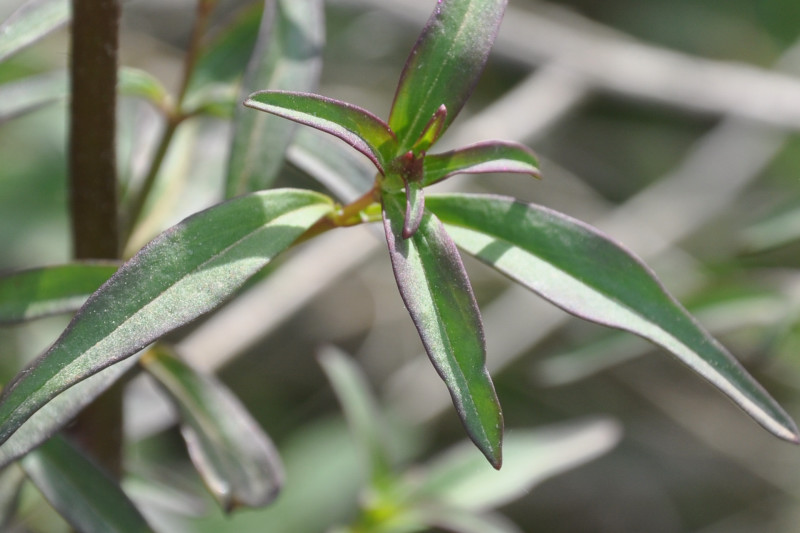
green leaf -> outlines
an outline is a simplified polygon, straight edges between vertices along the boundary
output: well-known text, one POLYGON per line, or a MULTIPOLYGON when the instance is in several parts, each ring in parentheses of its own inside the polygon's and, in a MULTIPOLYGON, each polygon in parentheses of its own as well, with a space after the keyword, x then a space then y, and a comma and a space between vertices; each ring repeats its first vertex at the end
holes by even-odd
POLYGON ((403 239, 407 239, 414 235, 418 229, 424 214, 424 192, 422 187, 419 182, 413 181, 405 181, 406 209, 402 234, 403 239))
POLYGON ((430 506, 421 510, 415 518, 431 527, 455 533, 522 533, 522 531, 502 515, 492 513, 480 514, 463 509, 458 509, 442 506, 430 506))
POLYGON ((260 91, 253 94, 245 101, 244 105, 310 126, 340 138, 370 159, 382 173, 397 152, 395 136, 387 124, 368 111, 348 103, 313 94, 278 91, 260 91))
POLYGON ((283 483, 283 467, 270 439, 229 389, 212 376, 198 372, 161 346, 141 358, 143 366, 171 396, 180 414, 181 428, 191 459, 212 494, 226 512, 239 507, 259 507, 267 505, 276 497, 283 483))
MULTIPOLYGON (((544 428, 510 430, 504 442, 504 456, 505 468, 498 472, 491 469, 482 461, 477 460, 466 442, 455 446, 432 460, 419 474, 422 480, 415 488, 414 499, 420 503, 433 502, 464 510, 483 511, 503 506, 527 494, 537 485, 549 478, 579 466, 604 454, 616 445, 621 436, 621 427, 610 419, 595 419, 560 424, 544 428)), ((409 480, 412 485, 419 481, 409 480)))
POLYGON ((80 262, 56 266, 39 268, 12 273, 0 277, 0 325, 18 322, 55 314, 76 311, 94 291, 102 285, 118 268, 119 264, 107 262, 80 262))
POLYGON ((443 104, 447 108, 447 113, 440 135, 458 114, 470 95, 484 67, 504 13, 507 0, 439 0, 410 55, 401 74, 390 115, 389 124, 397 136, 400 147, 399 153, 407 152, 422 134, 429 120, 443 104))
POLYGON ((0 468, 21 457, 44 442, 64 426, 85 407, 104 392, 138 362, 138 356, 133 356, 110 366, 58 394, 26 420, 0 447, 0 468))
POLYGON ((69 20, 71 12, 69 0, 29 0, 19 8, 6 20, 0 26, 0 61, 21 50, 65 24, 69 20))
POLYGON ((0 530, 7 531, 13 531, 11 524, 17 512, 20 499, 20 492, 26 477, 24 471, 16 465, 0 470, 0 530))
POLYGON ((4 122, 38 109, 52 103, 65 100, 68 95, 68 83, 66 71, 59 70, 31 76, 15 81, 0 85, 0 124, 4 122))
POLYGON ((168 92, 161 82, 148 72, 138 69, 130 67, 124 67, 120 69, 118 83, 118 90, 120 94, 127 96, 141 98, 151 103, 156 107, 165 111, 169 110, 170 106, 170 96, 168 92))
POLYGON ((538 167, 538 161, 530 149, 518 143, 498 141, 489 141, 471 145, 464 148, 438 154, 428 154, 423 160, 423 186, 427 186, 445 179, 456 174, 501 173, 518 173, 529 174, 537 178, 541 177, 538 167))
POLYGON ((436 111, 424 128, 419 138, 414 144, 411 150, 413 154, 418 154, 425 153, 439 138, 443 132, 444 128, 444 124, 447 116, 447 109, 445 105, 441 105, 436 111))
POLYGON ((85 533, 143 533, 152 531, 142 516, 117 483, 74 447, 61 437, 54 437, 37 450, 31 453, 22 460, 21 464, 31 480, 58 512, 78 531, 85 533))
MULTIPOLYGON (((316 87, 322 64, 321 55, 324 43, 324 13, 322 0, 282 0, 266 3, 259 39, 243 82, 244 96, 258 89, 310 91, 316 87)), ((276 116, 254 113, 250 110, 238 107, 234 119, 234 134, 229 162, 226 188, 228 197, 270 187, 283 163, 284 153, 291 142, 295 125, 276 116)))
POLYGON ((502 461, 501 451, 503 420, 494 388, 485 365, 485 343, 481 318, 472 290, 457 249, 437 218, 429 213, 425 214, 417 232, 407 240, 402 238, 405 214, 403 195, 384 193, 383 198, 384 226, 397 285, 433 365, 446 384, 458 413, 470 437, 495 468, 500 468, 502 461))
POLYGON ((482 195, 430 195, 427 201, 428 208, 439 216, 456 242, 460 247, 563 309, 584 319, 631 332, 650 340, 668 350, 727 395, 766 429, 782 439, 798 443, 797 428, 789 416, 745 370, 731 354, 706 332, 662 286, 651 271, 637 258, 594 228, 552 210, 503 197, 482 195))
POLYGON ((211 85, 228 84, 238 79, 246 69, 258 37, 263 8, 260 4, 246 8, 237 13, 231 22, 226 25, 221 32, 204 45, 191 74, 191 79, 187 89, 186 101, 192 101, 198 91, 204 90, 211 85))
POLYGON ((314 223, 334 208, 329 197, 308 191, 278 189, 241 197, 193 215, 160 235, 122 266, 118 272, 89 299, 54 345, 28 368, 19 374, 3 392, 0 404, 0 443, 4 442, 35 412, 60 392, 112 364, 132 355, 163 335, 216 307, 275 256, 288 247, 314 223))
POLYGON ((350 430, 361 450, 359 456, 367 460, 366 471, 369 472, 374 485, 378 485, 387 479, 391 472, 391 462, 386 433, 376 400, 362 371, 352 359, 335 347, 327 346, 320 351, 319 361, 345 414, 350 430))

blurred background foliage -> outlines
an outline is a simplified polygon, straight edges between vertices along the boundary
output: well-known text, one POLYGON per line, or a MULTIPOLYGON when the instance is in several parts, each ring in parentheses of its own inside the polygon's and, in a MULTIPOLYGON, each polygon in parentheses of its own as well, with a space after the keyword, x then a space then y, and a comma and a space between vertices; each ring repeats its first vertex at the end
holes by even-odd
MULTIPOLYGON (((644 257, 665 283, 797 419, 800 414, 800 176, 800 60, 795 44, 800 34, 800 3, 788 0, 656 0, 554 1, 512 0, 492 57, 473 99, 442 141, 447 146, 491 138, 514 139, 530 145, 542 157, 543 182, 512 176, 451 179, 457 189, 495 192, 550 206, 597 225, 644 257)), ((355 446, 316 355, 321 344, 334 344, 355 356, 391 422, 400 465, 422 464, 464 438, 444 388, 430 367, 390 275, 386 251, 366 228, 332 233, 295 251, 230 304, 172 337, 181 353, 199 367, 217 371, 275 440, 288 467, 286 492, 276 507, 219 517, 205 497, 165 408, 143 383, 132 383, 128 425, 129 489, 178 531, 319 531, 355 517, 362 480, 355 446), (196 522, 184 517, 193 514, 212 517, 196 522)), ((794 532, 800 515, 800 451, 771 437, 666 354, 644 342, 566 316, 477 263, 466 262, 485 318, 489 358, 509 434, 594 417, 615 419, 604 439, 621 427, 620 443, 606 455, 551 479, 499 509, 524 531, 615 532, 794 532)), ((0 124, 0 270, 61 263, 70 257, 65 180, 65 104, 61 102, 0 124)), ((434 0, 330 0, 326 2, 327 38, 320 92, 387 115, 401 66, 434 0)), ((153 225, 142 242, 178 219, 221 199, 230 128, 228 120, 201 117, 183 125, 162 177, 162 200, 150 209, 153 225)), ((147 70, 174 91, 195 2, 124 1, 122 64, 147 70)), ((139 180, 161 127, 157 113, 140 101, 124 98, 120 104, 121 180, 139 180)), ((5 381, 52 341, 65 324, 63 316, 0 329, 0 377, 5 381)), ((0 65, 2 84, 67 65, 67 31, 61 30, 0 65)), ((22 499, 30 531, 58 531, 64 524, 22 499)), ((212 30, 219 31, 252 2, 221 0, 212 30)), ((320 187, 289 163, 278 184, 320 187)), ((20 3, 1 0, 0 20, 20 3)))

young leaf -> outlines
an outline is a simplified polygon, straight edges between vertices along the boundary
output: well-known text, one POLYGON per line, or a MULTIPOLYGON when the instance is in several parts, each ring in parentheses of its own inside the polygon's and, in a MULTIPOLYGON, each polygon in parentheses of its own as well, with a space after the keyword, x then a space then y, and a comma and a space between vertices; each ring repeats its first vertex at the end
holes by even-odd
POLYGON ((21 457, 44 442, 67 424, 76 415, 120 378, 138 362, 138 356, 133 356, 110 366, 58 394, 30 417, 4 442, 0 446, 0 469, 21 457))
POLYGON ((414 235, 418 229, 422 220, 424 213, 424 193, 421 185, 415 181, 407 181, 405 186, 406 196, 406 210, 402 234, 403 239, 407 239, 414 235))
MULTIPOLYGON (((324 15, 322 0, 281 0, 266 3, 259 39, 243 82, 244 96, 257 89, 312 91, 316 86, 321 68, 321 54, 324 38, 324 15)), ((228 197, 266 188, 272 183, 283 162, 283 155, 291 140, 295 125, 278 117, 257 113, 238 107, 234 119, 234 133, 229 162, 226 188, 228 197)))
POLYGON ((180 413, 181 428, 191 459, 212 494, 226 512, 242 506, 251 507, 265 506, 276 497, 283 483, 283 467, 270 439, 229 389, 211 375, 201 374, 161 346, 141 357, 143 366, 171 396, 180 413))
POLYGON ((66 0, 29 0, 19 8, 6 20, 0 24, 0 62, 65 24, 70 19, 70 2, 66 0))
POLYGON ((0 443, 6 441, 24 421, 61 391, 140 350, 164 334, 194 319, 217 306, 276 255, 287 248, 314 223, 334 208, 328 197, 309 191, 277 189, 241 197, 193 215, 160 235, 122 266, 118 272, 89 299, 54 345, 41 357, 17 376, 0 397, 0 443))
POLYGON ((408 239, 402 238, 405 215, 403 195, 384 193, 383 198, 384 226, 397 285, 434 367, 447 385, 455 406, 470 437, 495 468, 500 468, 503 419, 494 388, 485 366, 485 343, 479 311, 468 279, 457 250, 437 218, 429 213, 425 214, 417 232, 408 239))
POLYGON ((70 524, 75 530, 87 533, 141 533, 153 531, 120 486, 90 460, 65 440, 57 435, 21 461, 22 466, 33 483, 53 506, 70 524))
POLYGON ((141 98, 151 103, 157 108, 165 111, 169 109, 170 96, 168 92, 161 82, 151 74, 145 71, 139 69, 128 67, 120 68, 118 84, 118 90, 120 94, 127 96, 141 98))
POLYGON ((368 111, 344 102, 313 94, 278 91, 261 91, 252 94, 243 105, 273 114, 320 130, 340 138, 370 159, 382 173, 397 152, 396 148, 397 144, 394 134, 386 123, 368 111))
POLYGON ((384 430, 377 403, 361 370, 353 360, 336 348, 329 346, 320 351, 318 359, 341 405, 351 431, 361 450, 360 456, 368 460, 367 469, 374 484, 379 484, 391 473, 391 461, 384 430))
POLYGON ((0 325, 18 322, 60 313, 76 311, 94 291, 102 285, 118 268, 117 263, 105 262, 82 262, 22 271, 0 276, 0 325))
POLYGON ((439 0, 434 10, 409 56, 399 81, 390 115, 389 124, 397 136, 401 153, 408 151, 421 135, 429 120, 443 104, 448 112, 439 134, 442 134, 457 115, 470 95, 483 69, 503 16, 507 0, 439 0))
POLYGON ((483 195, 444 195, 427 198, 428 208, 439 216, 458 246, 565 310, 581 318, 634 333, 662 346, 722 391, 766 429, 782 439, 798 443, 798 431, 790 417, 744 369, 732 355, 705 331, 663 287, 648 268, 628 251, 593 228, 555 211, 503 197, 483 195))
POLYGON ((464 148, 438 154, 429 154, 424 158, 422 186, 427 186, 443 180, 455 174, 470 174, 502 172, 507 173, 525 173, 540 178, 537 159, 530 149, 518 143, 498 141, 492 141, 473 144, 464 148))

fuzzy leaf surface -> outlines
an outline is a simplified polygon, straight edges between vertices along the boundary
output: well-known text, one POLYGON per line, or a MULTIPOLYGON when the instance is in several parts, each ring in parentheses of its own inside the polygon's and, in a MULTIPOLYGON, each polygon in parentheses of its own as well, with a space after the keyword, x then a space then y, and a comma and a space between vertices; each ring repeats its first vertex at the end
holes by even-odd
POLYGON ((323 131, 341 139, 365 155, 383 172, 397 152, 395 137, 388 125, 375 115, 366 110, 348 103, 313 94, 281 91, 262 91, 251 94, 245 102, 246 106, 279 116, 323 131))
POLYGON ((63 438, 57 435, 20 462, 30 479, 62 517, 66 519, 75 530, 87 533, 149 533, 153 531, 119 485, 85 456, 63 438))
POLYGON ((67 23, 71 15, 70 1, 66 0, 30 0, 23 4, 7 19, 0 24, 0 62, 67 23))
POLYGON ((158 236, 121 267, 119 271, 90 298, 53 346, 12 381, 0 397, 0 443, 5 442, 23 422, 60 392, 107 367, 130 356, 168 332, 189 322, 220 304, 250 277, 270 262, 273 257, 287 248, 314 223, 332 210, 332 201, 327 197, 313 192, 289 189, 275 189, 238 198, 193 215, 158 236))
POLYGON ((459 174, 500 173, 518 173, 527 174, 540 178, 537 159, 531 150, 523 145, 514 142, 492 141, 478 143, 459 149, 438 154, 428 154, 423 161, 423 176, 422 185, 427 186, 443 180, 453 175, 459 174))
POLYGON ((496 469, 502 464, 501 449, 503 425, 502 415, 492 382, 485 365, 485 342, 480 314, 458 251, 439 220, 429 213, 425 214, 416 233, 408 239, 403 238, 405 211, 405 198, 403 194, 385 193, 383 197, 384 226, 393 268, 398 287, 431 361, 448 388, 457 411, 470 437, 496 469))
POLYGON ((566 311, 586 320, 632 332, 665 348, 724 393, 766 429, 782 439, 797 443, 798 432, 794 422, 769 394, 750 376, 737 360, 693 319, 689 314, 660 284, 652 271, 630 252, 590 226, 550 209, 504 197, 484 195, 430 195, 426 203, 442 220, 458 246, 566 311))
POLYGON ((191 459, 212 495, 226 512, 242 507, 263 507, 275 499, 283 483, 283 467, 271 441, 258 424, 230 390, 213 376, 199 372, 162 347, 157 347, 142 358, 143 366, 169 394, 180 412, 181 428, 191 459))
POLYGON ((439 134, 443 133, 458 114, 470 95, 484 67, 504 13, 507 0, 439 0, 409 56, 401 74, 390 115, 389 124, 397 136, 401 153, 408 151, 422 134, 428 122, 442 105, 446 106, 447 114, 439 134))
POLYGON ((80 262, 56 266, 39 268, 17 272, 0 277, 0 325, 14 323, 60 313, 73 312, 80 308, 89 296, 111 277, 118 267, 117 263, 103 262, 80 262))
MULTIPOLYGON (((322 0, 281 0, 266 3, 258 40, 243 82, 243 97, 258 89, 311 91, 316 87, 321 69, 321 53, 324 43, 324 15, 322 0)), ((226 185, 227 196, 231 197, 269 187, 274 180, 283 163, 284 152, 292 140, 295 124, 272 115, 257 113, 239 106, 234 117, 234 131, 226 185)))

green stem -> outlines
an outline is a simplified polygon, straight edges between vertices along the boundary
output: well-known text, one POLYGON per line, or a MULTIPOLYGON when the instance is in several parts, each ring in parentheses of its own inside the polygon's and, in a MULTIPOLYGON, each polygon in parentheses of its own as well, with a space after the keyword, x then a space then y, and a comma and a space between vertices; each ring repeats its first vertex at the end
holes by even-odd
POLYGON ((188 116, 183 112, 184 103, 201 47, 202 38, 205 33, 210 16, 216 4, 216 0, 198 0, 195 22, 185 56, 182 77, 178 93, 177 102, 173 113, 167 115, 167 122, 143 183, 139 190, 133 193, 126 212, 124 233, 126 245, 128 244, 144 208, 156 182, 161 168, 178 127, 188 116))

